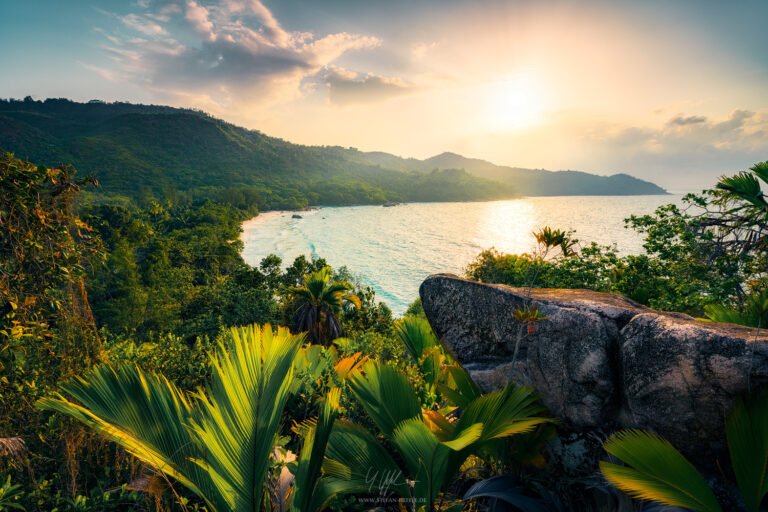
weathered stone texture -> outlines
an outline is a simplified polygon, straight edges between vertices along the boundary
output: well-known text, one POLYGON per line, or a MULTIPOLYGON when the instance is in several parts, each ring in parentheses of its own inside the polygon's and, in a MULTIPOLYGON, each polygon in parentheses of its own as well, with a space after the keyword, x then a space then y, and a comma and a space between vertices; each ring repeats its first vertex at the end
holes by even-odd
POLYGON ((485 389, 498 388, 511 379, 535 388, 550 411, 569 429, 643 428, 652 430, 667 438, 687 455, 700 458, 721 454, 724 449, 724 419, 736 396, 768 383, 768 336, 744 327, 700 321, 683 314, 654 311, 621 296, 584 290, 538 289, 532 290, 485 284, 442 274, 429 277, 421 286, 420 293, 427 318, 442 343, 485 389), (536 304, 548 320, 536 324, 534 333, 529 335, 511 315, 516 306, 536 304), (513 364, 512 357, 518 335, 521 341, 517 359, 513 364))

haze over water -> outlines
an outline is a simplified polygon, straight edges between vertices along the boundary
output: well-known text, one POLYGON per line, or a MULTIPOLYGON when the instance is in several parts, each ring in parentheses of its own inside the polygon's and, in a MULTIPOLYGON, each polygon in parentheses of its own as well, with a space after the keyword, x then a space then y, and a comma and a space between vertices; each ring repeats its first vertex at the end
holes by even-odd
POLYGON ((465 268, 482 250, 494 247, 502 252, 515 253, 530 251, 535 244, 532 232, 546 225, 555 228, 576 230, 575 236, 585 245, 592 241, 606 245, 616 245, 622 254, 642 252, 642 235, 624 227, 624 219, 633 214, 652 213, 659 205, 680 201, 681 195, 656 195, 652 196, 582 196, 525 198, 501 201, 444 203, 415 203, 388 207, 376 206, 326 207, 316 211, 300 212, 301 219, 292 218, 293 212, 287 212, 245 222, 242 237, 244 244, 243 257, 247 263, 256 266, 269 254, 278 254, 286 267, 299 255, 324 258, 335 268, 346 266, 364 283, 373 287, 379 300, 391 307, 395 315, 401 315, 418 296, 418 286, 430 274, 446 272, 462 275, 465 268))

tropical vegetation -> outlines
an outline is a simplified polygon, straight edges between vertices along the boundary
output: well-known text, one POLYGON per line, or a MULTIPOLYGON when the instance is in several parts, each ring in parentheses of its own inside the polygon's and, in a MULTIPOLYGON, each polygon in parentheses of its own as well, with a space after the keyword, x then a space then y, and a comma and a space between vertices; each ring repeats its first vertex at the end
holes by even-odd
POLYGON ((628 465, 624 466, 604 461, 600 463, 601 471, 612 484, 634 497, 676 507, 705 512, 741 509, 751 512, 759 512, 768 490, 768 394, 759 393, 745 399, 739 399, 727 418, 726 427, 727 440, 736 482, 736 489, 725 487, 730 491, 725 509, 718 499, 705 478, 691 463, 666 440, 652 433, 637 430, 619 431, 604 443, 605 451, 628 465))
MULTIPOLYGON (((240 223, 258 212, 258 201, 237 184, 208 191, 141 189, 129 194, 101 192, 94 177, 78 177, 72 166, 40 167, 6 153, 0 156, 0 500, 0 510, 368 510, 376 506, 391 510, 483 510, 507 506, 522 510, 600 510, 595 493, 607 493, 607 482, 570 481, 548 464, 547 444, 558 428, 529 388, 514 384, 486 394, 439 343, 417 299, 399 320, 348 268, 330 268, 325 260, 300 257, 288 264, 271 255, 252 268, 241 259, 240 223)), ((582 287, 617 292, 654 307, 762 327, 766 320, 767 221, 764 193, 768 164, 759 164, 733 178, 723 178, 715 189, 686 197, 684 206, 669 205, 627 223, 646 235, 644 255, 621 256, 616 248, 580 244, 572 233, 550 228, 536 232, 538 247, 530 254, 506 255, 486 250, 467 270, 467 277, 522 286, 582 287)), ((726 502, 716 488, 714 502, 707 493, 713 475, 700 475, 665 442, 646 432, 619 433, 606 444, 606 451, 629 465, 603 464, 608 481, 642 498, 672 503, 665 485, 688 490, 697 502, 676 501, 678 506, 760 509, 766 482, 753 470, 762 464, 765 398, 749 398, 730 413, 727 428, 737 492, 726 502), (676 474, 635 491, 626 483, 664 475, 667 468, 676 474), (655 454, 669 467, 657 468, 647 456, 655 454)), ((547 317, 531 304, 513 313, 523 337, 547 317)))

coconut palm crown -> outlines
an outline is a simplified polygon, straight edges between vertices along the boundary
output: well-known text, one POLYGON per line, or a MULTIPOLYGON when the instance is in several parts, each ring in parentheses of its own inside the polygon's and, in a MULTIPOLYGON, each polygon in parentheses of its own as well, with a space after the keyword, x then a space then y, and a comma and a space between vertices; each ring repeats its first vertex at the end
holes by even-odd
POLYGON ((352 284, 345 281, 332 281, 332 271, 329 266, 305 276, 303 286, 286 288, 285 292, 295 303, 297 307, 294 317, 296 329, 300 332, 307 332, 310 340, 316 343, 327 344, 331 341, 343 335, 343 329, 339 317, 345 304, 351 304, 359 308, 361 304, 360 300, 355 294, 349 293, 353 288, 352 284))

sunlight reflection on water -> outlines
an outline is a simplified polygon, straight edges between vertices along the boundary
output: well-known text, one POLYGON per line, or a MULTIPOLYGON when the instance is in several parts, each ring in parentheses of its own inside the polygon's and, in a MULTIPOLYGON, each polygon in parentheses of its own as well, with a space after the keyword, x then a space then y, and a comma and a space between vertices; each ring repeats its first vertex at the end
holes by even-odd
POLYGON ((272 253, 279 255, 287 266, 297 255, 322 256, 334 267, 346 266, 364 283, 373 287, 378 299, 388 304, 396 315, 402 314, 410 303, 417 298, 419 284, 430 274, 444 272, 462 274, 465 267, 484 249, 493 247, 504 252, 527 252, 534 246, 533 231, 546 225, 556 228, 577 230, 575 236, 584 244, 594 241, 600 244, 615 245, 622 254, 642 252, 642 236, 624 226, 623 220, 633 214, 652 213, 659 205, 680 201, 680 195, 657 196, 582 196, 525 198, 505 201, 450 203, 416 203, 387 208, 380 206, 332 207, 301 213, 302 219, 292 219, 292 213, 283 213, 261 221, 246 223, 242 237, 244 244, 243 257, 250 265, 258 265, 262 258, 272 253))

